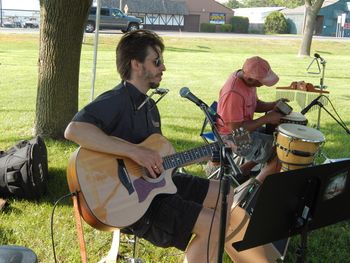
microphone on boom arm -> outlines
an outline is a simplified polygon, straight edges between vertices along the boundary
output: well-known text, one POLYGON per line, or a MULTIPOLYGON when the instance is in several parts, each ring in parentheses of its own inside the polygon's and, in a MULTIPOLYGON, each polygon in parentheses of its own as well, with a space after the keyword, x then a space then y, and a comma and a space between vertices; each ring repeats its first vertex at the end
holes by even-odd
POLYGON ((315 105, 319 105, 320 102, 318 100, 324 95, 319 95, 317 98, 312 101, 311 102, 310 104, 303 109, 300 113, 303 115, 305 115, 311 108, 312 107, 315 105))
POLYGON ((193 94, 188 87, 182 87, 179 93, 181 97, 186 98, 200 107, 200 108, 205 107, 212 116, 217 117, 217 114, 215 110, 214 109, 210 107, 205 103, 193 94))
POLYGON ((325 63, 326 62, 318 53, 314 53, 314 57, 317 59, 321 59, 320 60, 321 63, 325 63))

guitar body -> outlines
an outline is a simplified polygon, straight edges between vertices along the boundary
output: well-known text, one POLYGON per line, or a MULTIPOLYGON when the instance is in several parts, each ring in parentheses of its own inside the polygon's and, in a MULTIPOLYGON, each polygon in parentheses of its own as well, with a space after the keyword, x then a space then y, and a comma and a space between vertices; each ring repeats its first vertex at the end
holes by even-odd
MULTIPOLYGON (((93 227, 102 230, 111 230, 128 226, 134 223, 143 216, 155 196, 161 193, 167 193, 171 194, 176 193, 177 189, 172 180, 171 175, 173 169, 166 170, 156 179, 149 178, 147 175, 147 170, 130 159, 118 156, 90 150, 79 147, 72 155, 70 159, 67 171, 67 177, 69 188, 71 192, 78 192, 79 207, 81 215, 86 222, 93 227)), ((139 145, 157 151, 163 156, 171 154, 175 152, 171 144, 162 136, 158 134, 153 134, 139 145)))

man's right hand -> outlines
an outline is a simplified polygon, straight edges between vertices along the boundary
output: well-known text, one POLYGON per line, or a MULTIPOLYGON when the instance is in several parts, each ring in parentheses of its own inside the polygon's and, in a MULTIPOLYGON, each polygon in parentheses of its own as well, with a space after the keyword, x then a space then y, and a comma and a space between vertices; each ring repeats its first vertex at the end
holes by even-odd
POLYGON ((162 164, 163 161, 162 158, 158 152, 141 146, 136 146, 130 154, 130 158, 140 165, 140 166, 145 167, 148 171, 151 178, 158 178, 160 174, 164 171, 164 168, 162 164))
POLYGON ((271 111, 269 112, 265 115, 266 121, 267 119, 266 123, 272 124, 275 125, 279 125, 280 123, 281 118, 284 116, 282 113, 275 111, 271 111))

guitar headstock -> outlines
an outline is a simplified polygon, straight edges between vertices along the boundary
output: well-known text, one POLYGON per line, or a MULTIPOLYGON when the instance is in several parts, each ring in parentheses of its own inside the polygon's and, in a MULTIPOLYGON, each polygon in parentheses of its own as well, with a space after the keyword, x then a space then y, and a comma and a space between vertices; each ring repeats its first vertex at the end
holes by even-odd
POLYGON ((240 128, 233 130, 232 131, 232 138, 234 143, 237 147, 237 154, 240 154, 243 150, 247 150, 251 148, 252 144, 252 139, 249 132, 245 128, 241 127, 240 128))

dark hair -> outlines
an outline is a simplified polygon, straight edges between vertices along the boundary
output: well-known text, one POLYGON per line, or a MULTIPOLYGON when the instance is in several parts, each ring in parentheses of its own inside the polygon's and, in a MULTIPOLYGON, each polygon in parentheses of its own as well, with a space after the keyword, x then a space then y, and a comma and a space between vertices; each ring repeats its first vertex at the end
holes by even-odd
POLYGON ((123 81, 130 79, 131 75, 131 60, 134 59, 140 62, 144 62, 147 55, 147 48, 152 47, 158 54, 158 47, 163 53, 164 49, 163 41, 155 32, 148 30, 137 30, 126 33, 121 39, 117 46, 116 51, 116 59, 117 69, 123 81))

